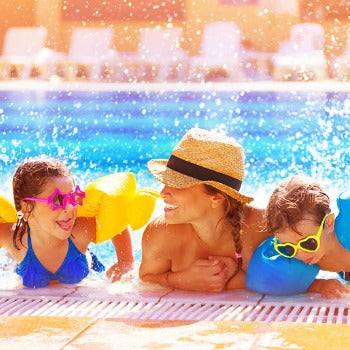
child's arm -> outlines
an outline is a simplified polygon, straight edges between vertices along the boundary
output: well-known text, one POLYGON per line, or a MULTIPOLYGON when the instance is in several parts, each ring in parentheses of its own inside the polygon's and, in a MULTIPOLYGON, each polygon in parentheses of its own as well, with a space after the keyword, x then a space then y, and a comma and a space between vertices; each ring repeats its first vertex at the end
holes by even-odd
POLYGON ((335 298, 341 298, 343 295, 343 293, 349 293, 349 289, 343 284, 339 281, 335 279, 315 279, 313 283, 311 285, 308 290, 308 292, 320 293, 323 297, 328 299, 335 298))
POLYGON ((128 271, 132 269, 134 260, 133 256, 132 247, 132 243, 129 229, 127 228, 119 234, 113 237, 111 240, 115 248, 116 253, 118 261, 117 263, 113 265, 107 270, 106 274, 108 278, 112 278, 112 282, 119 280, 123 274, 127 273, 128 271))

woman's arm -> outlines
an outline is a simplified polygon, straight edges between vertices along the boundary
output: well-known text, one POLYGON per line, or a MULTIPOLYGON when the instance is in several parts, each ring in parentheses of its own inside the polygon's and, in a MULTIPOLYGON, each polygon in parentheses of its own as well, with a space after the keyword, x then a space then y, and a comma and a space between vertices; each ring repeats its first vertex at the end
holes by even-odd
POLYGON ((225 265, 218 259, 198 259, 190 265, 187 269, 175 272, 168 271, 166 279, 168 286, 170 287, 187 290, 216 292, 220 292, 224 290, 228 279, 228 270, 225 265))
POLYGON ((237 263, 232 257, 218 256, 212 256, 208 258, 211 259, 217 259, 221 261, 225 266, 225 268, 227 271, 227 277, 225 283, 226 290, 227 289, 244 289, 246 285, 246 274, 244 270, 241 268, 236 274, 237 267, 237 263))
POLYGON ((173 233, 171 225, 164 225, 155 223, 151 223, 145 230, 142 240, 142 259, 139 271, 139 275, 142 281, 146 282, 159 284, 166 287, 181 289, 185 290, 208 291, 218 292, 224 289, 228 278, 227 276, 228 272, 224 264, 218 259, 197 259, 195 256, 193 263, 185 269, 180 271, 172 271, 172 260, 174 256, 180 257, 183 252, 179 240, 180 238, 178 232, 173 233))
POLYGON ((244 289, 246 286, 246 272, 241 269, 237 274, 230 279, 229 280, 226 286, 227 289, 244 289))
POLYGON ((139 276, 142 281, 159 284, 164 286, 168 286, 168 276, 167 274, 171 268, 170 247, 171 241, 168 246, 166 243, 167 239, 166 240, 167 233, 163 226, 151 222, 146 228, 143 234, 142 241, 142 257, 139 272, 139 276))

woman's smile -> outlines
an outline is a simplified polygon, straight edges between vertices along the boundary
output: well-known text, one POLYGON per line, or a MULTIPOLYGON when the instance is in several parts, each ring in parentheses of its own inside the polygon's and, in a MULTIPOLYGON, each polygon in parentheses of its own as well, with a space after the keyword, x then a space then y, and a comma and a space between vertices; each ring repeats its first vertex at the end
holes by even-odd
POLYGON ((165 202, 164 210, 165 212, 169 212, 174 210, 178 208, 178 206, 176 205, 166 204, 165 202))

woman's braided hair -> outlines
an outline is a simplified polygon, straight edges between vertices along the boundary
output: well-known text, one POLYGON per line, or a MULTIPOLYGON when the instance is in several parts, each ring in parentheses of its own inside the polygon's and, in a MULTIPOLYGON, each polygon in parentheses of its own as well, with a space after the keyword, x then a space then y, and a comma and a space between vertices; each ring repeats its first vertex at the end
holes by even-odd
POLYGON ((230 223, 232 228, 231 231, 235 247, 235 253, 237 261, 237 267, 235 272, 231 278, 238 274, 242 267, 243 262, 242 255, 241 225, 242 221, 243 211, 243 204, 239 201, 229 196, 225 193, 209 185, 205 185, 208 193, 212 194, 219 193, 223 194, 226 200, 226 204, 225 217, 230 223))
MULTIPOLYGON (((58 160, 46 158, 35 158, 26 161, 18 167, 14 175, 12 184, 13 188, 13 194, 15 207, 17 212, 21 211, 21 199, 27 197, 36 197, 41 193, 44 186, 49 180, 50 178, 63 176, 66 177, 72 177, 71 173, 67 166, 58 160)), ((13 245, 19 250, 18 243, 19 242, 23 245, 22 239, 28 228, 28 223, 24 217, 19 216, 14 229, 13 240, 13 245)), ((28 201, 28 205, 33 209, 35 205, 35 201, 28 201)))

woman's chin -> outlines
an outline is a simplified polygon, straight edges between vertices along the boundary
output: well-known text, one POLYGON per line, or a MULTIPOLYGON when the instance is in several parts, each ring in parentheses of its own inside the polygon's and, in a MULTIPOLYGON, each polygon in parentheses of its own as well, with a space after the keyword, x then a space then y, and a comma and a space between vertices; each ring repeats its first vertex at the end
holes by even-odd
POLYGON ((172 215, 174 214, 172 213, 165 212, 164 215, 164 219, 165 223, 170 224, 177 224, 179 223, 177 219, 176 221, 176 216, 172 215))

